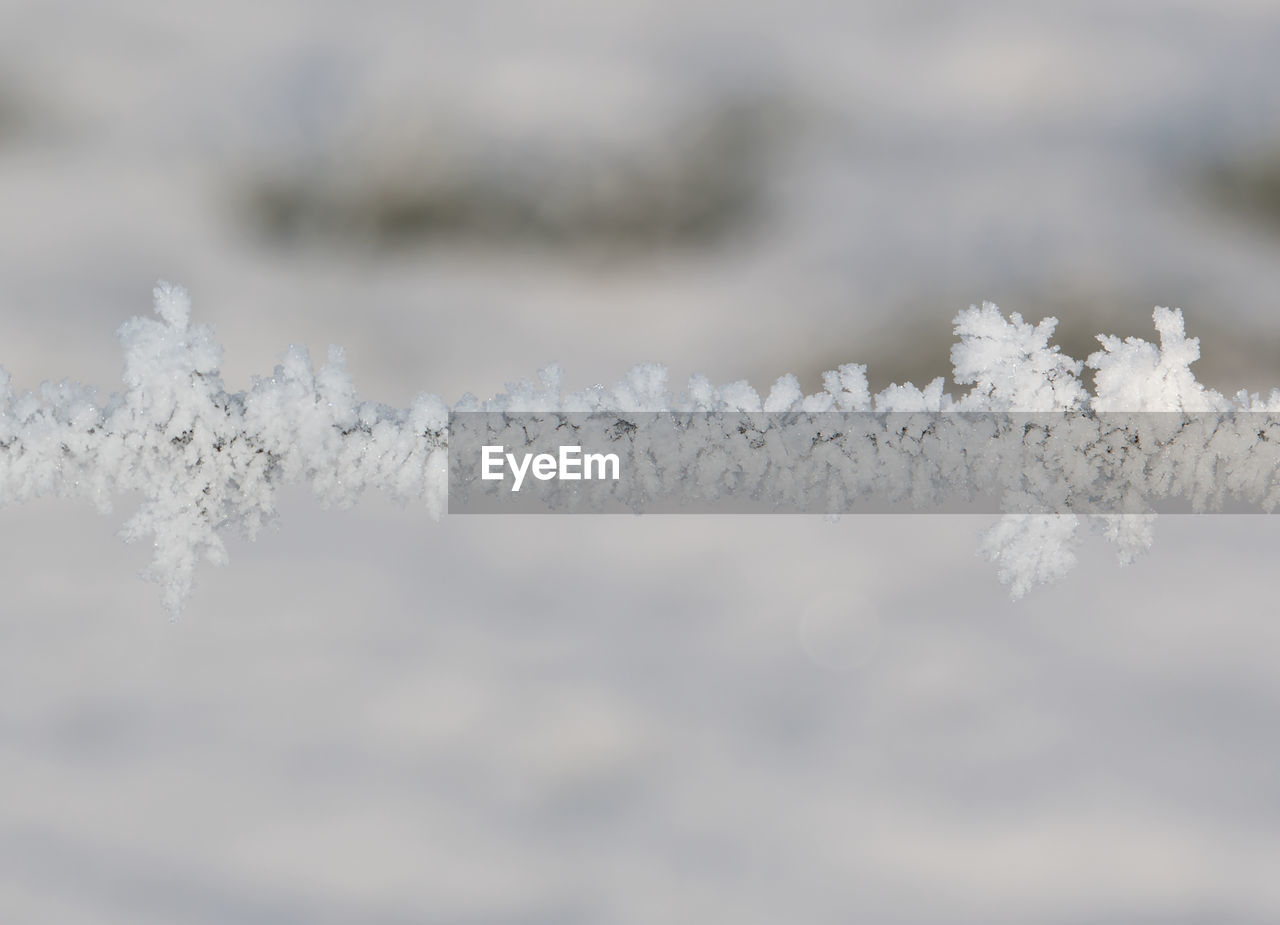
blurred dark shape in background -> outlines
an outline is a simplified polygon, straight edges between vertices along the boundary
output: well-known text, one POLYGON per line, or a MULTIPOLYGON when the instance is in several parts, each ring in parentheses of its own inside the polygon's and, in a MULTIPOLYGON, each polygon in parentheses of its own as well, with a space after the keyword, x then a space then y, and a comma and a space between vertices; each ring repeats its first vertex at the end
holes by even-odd
POLYGON ((786 139, 787 112, 779 100, 741 99, 712 101, 696 112, 646 127, 649 136, 623 144, 584 137, 537 136, 496 139, 444 118, 411 127, 412 113, 400 113, 395 124, 346 135, 340 148, 306 151, 293 163, 250 166, 241 199, 246 217, 276 244, 392 252, 441 241, 480 247, 586 250, 621 257, 636 251, 695 249, 715 244, 754 221, 768 220, 760 214, 770 181, 771 155, 786 139))
POLYGON ((29 117, 26 109, 18 99, 14 90, 12 82, 5 74, 0 73, 0 146, 9 142, 25 127, 29 117))
POLYGON ((1204 171, 1201 179, 1206 193, 1214 204, 1256 223, 1273 235, 1280 235, 1280 143, 1213 163, 1204 171))

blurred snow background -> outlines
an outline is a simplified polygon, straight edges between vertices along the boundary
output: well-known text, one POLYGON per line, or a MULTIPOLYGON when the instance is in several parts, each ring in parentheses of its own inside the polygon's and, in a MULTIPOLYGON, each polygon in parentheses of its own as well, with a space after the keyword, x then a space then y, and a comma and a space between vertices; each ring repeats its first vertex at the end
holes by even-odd
MULTIPOLYGON (((1093 542, 1068 580, 1011 605, 989 566, 973 558, 979 522, 964 518, 451 518, 439 523, 371 498, 351 512, 321 511, 301 493, 286 502, 280 527, 203 578, 180 623, 167 623, 154 588, 133 577, 149 557, 112 537, 120 520, 54 501, 5 510, 0 628, 0 919, 18 922, 902 922, 1263 922, 1280 915, 1280 753, 1273 740, 1280 634, 1267 578, 1277 537, 1268 518, 1161 518, 1151 554, 1123 571, 1093 542)), ((1067 352, 1083 357, 1095 332, 1151 337, 1151 306, 1180 305, 1204 349, 1199 378, 1219 388, 1280 386, 1280 10, 1265 0, 928 3, 515 2, 182 4, 0 0, 0 359, 21 387, 68 376, 111 390, 119 380, 118 323, 147 310, 156 276, 183 282, 225 346, 229 387, 269 372, 287 343, 342 344, 363 395, 401 406, 425 388, 453 402, 560 361, 571 389, 611 380, 640 360, 765 387, 789 370, 810 387, 835 363, 868 362, 873 386, 945 373, 955 311, 986 298, 1033 319, 1057 313, 1067 352)))

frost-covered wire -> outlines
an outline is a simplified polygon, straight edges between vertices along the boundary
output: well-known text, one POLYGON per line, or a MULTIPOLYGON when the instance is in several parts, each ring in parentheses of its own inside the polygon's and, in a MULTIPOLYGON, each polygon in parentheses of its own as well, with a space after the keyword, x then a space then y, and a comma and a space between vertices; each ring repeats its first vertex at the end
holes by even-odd
MULTIPOLYGON (((18 394, 0 369, 0 502, 11 503, 46 494, 89 499, 104 513, 119 494, 137 491, 144 500, 120 531, 126 541, 151 540, 154 549, 147 576, 161 585, 164 605, 175 612, 189 595, 197 561, 225 562, 224 532, 234 528, 251 538, 275 515, 276 492, 286 483, 308 484, 323 503, 350 505, 368 488, 423 505, 433 518, 442 515, 448 499, 450 407, 436 395, 422 394, 406 409, 360 399, 337 347, 317 371, 304 348, 290 347, 270 377, 255 379, 248 391, 227 392, 220 376, 221 351, 208 325, 191 325, 188 293, 162 281, 154 291, 156 318, 134 318, 121 326, 125 389, 99 404, 95 391, 69 381, 18 394)), ((1180 311, 1157 308, 1153 316, 1160 343, 1100 336, 1100 349, 1081 363, 1050 343, 1056 319, 1027 324, 1017 312, 1006 318, 990 303, 960 312, 955 321, 954 380, 968 390, 953 396, 940 376, 921 389, 908 383, 871 394, 863 364, 847 364, 823 375, 823 391, 806 396, 794 376, 782 376, 763 397, 745 381, 717 386, 701 375, 692 377, 683 391, 673 392, 664 366, 638 365, 614 385, 565 394, 555 365, 485 401, 468 395, 454 405, 453 412, 644 412, 665 411, 823 414, 828 412, 923 413, 972 412, 1280 412, 1280 389, 1263 398, 1241 391, 1230 399, 1198 383, 1188 367, 1199 357, 1199 340, 1187 337, 1180 311), (1081 379, 1085 366, 1095 371, 1092 391, 1081 379)), ((1147 456, 1127 477, 1129 486, 1181 492, 1199 504, 1224 482, 1268 509, 1277 504, 1276 456, 1240 428, 1211 428, 1203 433, 1181 428, 1182 447, 1214 450, 1194 457, 1195 469, 1164 458, 1164 471, 1147 456)), ((1077 514, 1045 512, 1005 514, 980 544, 1016 597, 1038 582, 1057 579, 1072 567, 1079 523, 1077 514)), ((1123 562, 1150 545, 1152 520, 1144 507, 1121 507, 1092 521, 1116 544, 1123 562)), ((1083 480, 1086 446, 1065 443, 1052 450, 1068 480, 1083 480)))

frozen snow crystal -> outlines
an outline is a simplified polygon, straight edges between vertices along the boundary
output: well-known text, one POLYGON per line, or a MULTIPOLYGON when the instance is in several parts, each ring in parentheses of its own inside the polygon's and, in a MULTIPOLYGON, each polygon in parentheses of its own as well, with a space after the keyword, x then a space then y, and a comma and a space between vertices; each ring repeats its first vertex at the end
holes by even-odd
POLYGON ((972 384, 973 388, 957 405, 957 410, 1015 410, 1028 412, 1064 410, 1082 407, 1087 402, 1087 394, 1078 379, 1083 365, 1060 353, 1059 347, 1048 344, 1058 320, 1048 317, 1035 326, 1026 323, 1016 311, 1007 321, 992 302, 961 312, 955 321, 955 332, 961 339, 950 351, 957 384, 972 384))
POLYGON ((1075 548, 1078 543, 1078 518, 1072 514, 1007 514, 985 534, 980 545, 980 552, 996 563, 1000 579, 1008 584, 1014 597, 1021 597, 1035 584, 1059 580, 1076 564, 1075 548))
POLYGON ((1188 367, 1200 357, 1199 338, 1187 338, 1181 311, 1156 307, 1153 321, 1161 339, 1158 347, 1133 337, 1124 339, 1102 335, 1098 337, 1103 349, 1090 355, 1086 363, 1095 370, 1095 393, 1090 406, 1097 411, 1190 411, 1225 410, 1231 405, 1222 395, 1199 384, 1188 367))

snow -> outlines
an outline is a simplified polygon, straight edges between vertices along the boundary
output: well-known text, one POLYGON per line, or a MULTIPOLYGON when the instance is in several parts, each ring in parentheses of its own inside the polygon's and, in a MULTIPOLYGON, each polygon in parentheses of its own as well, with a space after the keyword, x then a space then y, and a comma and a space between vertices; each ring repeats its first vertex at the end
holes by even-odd
MULTIPOLYGON (((824 391, 805 396, 795 375, 781 376, 763 399, 744 381, 717 387, 696 374, 682 393, 672 393, 666 366, 636 365, 614 385, 563 394, 563 371, 553 365, 484 402, 467 395, 453 411, 502 413, 489 443, 529 447, 549 428, 540 416, 605 412, 606 443, 620 439, 614 415, 677 411, 710 414, 677 429, 628 426, 629 465, 640 469, 628 485, 570 486, 547 502, 584 511, 615 496, 638 513, 659 500, 694 505, 736 495, 787 509, 845 512, 872 498, 934 506, 954 497, 999 496, 1005 516, 979 544, 1015 598, 1039 584, 1060 579, 1074 566, 1080 513, 1104 515, 1089 522, 1115 544, 1122 564, 1150 545, 1152 506, 1172 496, 1188 499, 1194 511, 1219 509, 1231 497, 1272 509, 1280 497, 1280 454, 1265 434, 1272 425, 1255 396, 1239 393, 1235 404, 1197 382, 1189 367, 1199 356, 1199 340, 1187 337, 1181 312, 1158 307, 1152 316, 1161 343, 1099 335, 1102 349, 1080 364, 1050 343, 1056 319, 1033 325, 988 303, 959 313, 955 321, 954 377, 969 390, 953 396, 938 376, 922 390, 907 382, 868 396, 864 367, 849 363, 823 375, 824 391), (1079 380, 1084 365, 1097 371, 1093 394, 1079 380), (835 409, 858 409, 833 425, 826 417, 835 409)), ((272 375, 243 392, 228 393, 220 377, 221 350, 209 325, 190 326, 191 301, 183 288, 161 281, 154 290, 155 319, 134 318, 120 327, 126 389, 98 407, 93 390, 68 382, 16 396, 7 382, 1 421, 0 500, 13 503, 46 493, 87 497, 108 510, 113 496, 138 491, 144 500, 120 530, 125 541, 151 540, 154 550, 148 576, 160 584, 164 605, 176 613, 190 595, 198 562, 226 563, 225 533, 232 529, 251 539, 275 516, 277 493, 288 484, 305 484, 325 506, 351 506, 368 490, 422 505, 438 518, 448 504, 448 405, 426 392, 405 410, 361 399, 337 346, 317 372, 305 347, 290 346, 272 375)))

